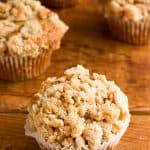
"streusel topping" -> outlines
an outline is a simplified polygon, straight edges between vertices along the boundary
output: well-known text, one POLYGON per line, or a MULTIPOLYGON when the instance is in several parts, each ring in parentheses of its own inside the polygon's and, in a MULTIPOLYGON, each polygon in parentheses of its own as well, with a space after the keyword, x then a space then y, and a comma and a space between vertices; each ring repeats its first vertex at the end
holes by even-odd
POLYGON ((125 20, 139 21, 142 20, 149 19, 150 15, 150 0, 100 0, 101 4, 103 9, 102 9, 105 15, 105 17, 115 16, 123 18, 125 20))
POLYGON ((59 78, 53 77, 48 79, 43 83, 41 88, 39 92, 35 96, 35 100, 29 109, 29 114, 28 118, 27 123, 30 129, 33 133, 37 133, 38 136, 43 138, 46 143, 54 145, 56 149, 75 149, 79 150, 83 149, 88 150, 97 150, 104 142, 108 142, 111 138, 115 136, 126 126, 125 124, 129 123, 130 117, 128 106, 128 100, 127 98, 116 84, 112 81, 107 81, 104 75, 100 75, 96 73, 90 75, 89 70, 79 65, 76 67, 74 67, 65 71, 63 76, 59 78))
POLYGON ((41 5, 39 1, 31 0, 7 0, 6 4, 5 2, 0 2, 0 54, 2 54, 6 53, 12 55, 17 55, 23 57, 29 56, 34 57, 38 56, 43 50, 47 50, 49 49, 54 50, 59 48, 60 46, 60 41, 64 34, 67 30, 68 28, 59 18, 57 14, 53 12, 41 5))

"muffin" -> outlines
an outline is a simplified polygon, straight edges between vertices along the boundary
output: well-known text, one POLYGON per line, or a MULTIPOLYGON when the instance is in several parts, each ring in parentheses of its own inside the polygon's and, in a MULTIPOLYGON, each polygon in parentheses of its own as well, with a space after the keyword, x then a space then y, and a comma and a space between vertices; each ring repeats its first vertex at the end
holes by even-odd
POLYGON ((78 0, 41 0, 44 5, 47 5, 45 6, 52 8, 50 7, 55 8, 63 8, 75 6, 78 2, 78 0))
POLYGON ((119 40, 127 42, 133 44, 141 45, 150 43, 150 1, 148 0, 109 0, 103 1, 105 0, 100 0, 100 5, 102 9, 102 12, 108 23, 109 28, 112 35, 114 37, 119 40))
POLYGON ((42 150, 62 150, 60 149, 69 150, 81 150, 79 149, 88 150, 106 150, 109 148, 113 148, 119 141, 125 132, 129 124, 130 120, 130 115, 128 107, 128 101, 127 97, 113 81, 108 81, 104 75, 100 75, 96 73, 90 74, 88 69, 87 69, 79 65, 76 67, 74 67, 65 71, 63 76, 58 78, 54 77, 48 78, 42 85, 40 91, 36 94, 34 99, 28 110, 29 112, 25 127, 25 134, 32 137, 36 139, 42 150))
POLYGON ((59 48, 61 40, 68 28, 59 18, 57 14, 48 9, 41 5, 39 1, 31 0, 7 0, 6 4, 5 2, 0 2, 0 79, 7 80, 21 80, 30 79, 38 76, 42 74, 47 68, 50 64, 51 55, 53 51, 59 48))

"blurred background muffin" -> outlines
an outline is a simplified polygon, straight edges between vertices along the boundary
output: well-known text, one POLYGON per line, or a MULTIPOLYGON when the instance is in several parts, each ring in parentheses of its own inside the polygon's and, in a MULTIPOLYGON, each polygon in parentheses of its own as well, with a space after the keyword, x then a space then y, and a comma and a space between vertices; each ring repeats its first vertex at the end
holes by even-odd
POLYGON ((7 0, 7 3, 0 2, 0 69, 1 67, 0 74, 0 79, 9 80, 21 80, 30 79, 38 76, 42 74, 47 68, 50 64, 51 55, 54 50, 60 48, 60 44, 61 40, 68 28, 59 18, 57 14, 53 12, 41 5, 39 1, 31 0, 7 0))
POLYGON ((127 42, 133 44, 146 44, 150 43, 150 1, 148 0, 104 0, 100 0, 100 4, 101 12, 105 18, 108 24, 112 36, 119 40, 127 42))
POLYGON ((41 0, 42 3, 46 6, 52 8, 61 8, 72 7, 76 5, 77 5, 79 0, 41 0))

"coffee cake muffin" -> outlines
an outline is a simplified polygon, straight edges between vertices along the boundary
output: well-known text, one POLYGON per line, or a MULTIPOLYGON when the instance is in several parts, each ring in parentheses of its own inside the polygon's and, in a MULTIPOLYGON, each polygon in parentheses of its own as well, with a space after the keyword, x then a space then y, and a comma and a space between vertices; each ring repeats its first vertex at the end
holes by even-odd
POLYGON ((120 40, 133 44, 148 44, 150 41, 150 0, 100 0, 100 4, 102 12, 108 23, 110 31, 114 37, 120 40))
POLYGON ((21 80, 30 79, 34 77, 41 75, 47 68, 50 64, 50 60, 52 52, 60 47, 60 42, 63 36, 68 28, 59 18, 57 14, 48 9, 41 5, 39 1, 31 0, 7 0, 6 4, 5 2, 0 2, 0 79, 9 80, 21 80))
POLYGON ((125 132, 129 124, 130 120, 130 115, 128 107, 128 101, 127 97, 113 81, 108 81, 104 75, 100 75, 96 73, 90 74, 88 69, 87 69, 79 65, 76 67, 74 67, 65 71, 63 76, 58 78, 54 77, 49 77, 42 85, 40 91, 36 94, 34 99, 28 110, 29 112, 25 127, 25 131, 26 135, 35 138, 39 144, 42 150, 62 150, 60 149, 69 150, 82 150, 106 150, 115 146, 119 141, 125 132))
POLYGON ((41 2, 45 5, 50 8, 63 8, 75 6, 77 3, 78 5, 78 0, 41 0, 41 2))

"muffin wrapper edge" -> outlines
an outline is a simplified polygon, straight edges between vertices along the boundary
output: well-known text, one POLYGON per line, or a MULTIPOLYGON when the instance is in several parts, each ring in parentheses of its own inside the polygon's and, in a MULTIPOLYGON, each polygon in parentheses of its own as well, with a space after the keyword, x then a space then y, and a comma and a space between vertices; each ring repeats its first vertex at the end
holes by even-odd
POLYGON ((18 81, 22 80, 31 79, 35 77, 37 77, 46 71, 47 68, 50 64, 51 57, 52 51, 46 50, 48 51, 45 51, 36 57, 34 58, 28 57, 10 56, 6 55, 4 56, 0 56, 0 79, 5 80, 14 81, 18 81))
POLYGON ((112 18, 106 18, 106 20, 108 24, 109 29, 113 37, 121 41, 123 41, 131 44, 140 45, 149 44, 150 42, 150 20, 147 19, 147 20, 141 22, 129 21, 128 21, 114 17, 110 17, 112 18))

